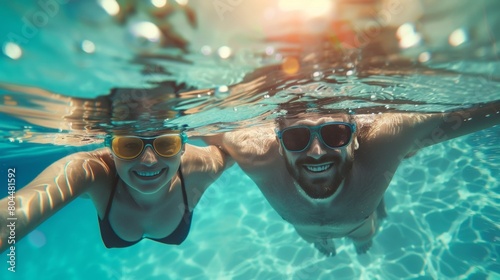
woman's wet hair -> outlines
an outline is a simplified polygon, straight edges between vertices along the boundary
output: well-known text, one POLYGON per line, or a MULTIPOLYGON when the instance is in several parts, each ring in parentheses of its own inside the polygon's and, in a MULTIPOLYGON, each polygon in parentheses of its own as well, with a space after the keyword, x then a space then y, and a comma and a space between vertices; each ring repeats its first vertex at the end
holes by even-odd
POLYGON ((158 135, 173 132, 179 132, 185 129, 182 125, 174 124, 170 124, 168 120, 174 120, 182 115, 182 111, 176 109, 180 101, 177 97, 177 90, 169 90, 163 87, 159 87, 152 89, 130 89, 126 88, 114 89, 108 97, 111 105, 111 113, 110 120, 112 129, 112 133, 121 134, 146 134, 150 135, 154 134, 158 135))

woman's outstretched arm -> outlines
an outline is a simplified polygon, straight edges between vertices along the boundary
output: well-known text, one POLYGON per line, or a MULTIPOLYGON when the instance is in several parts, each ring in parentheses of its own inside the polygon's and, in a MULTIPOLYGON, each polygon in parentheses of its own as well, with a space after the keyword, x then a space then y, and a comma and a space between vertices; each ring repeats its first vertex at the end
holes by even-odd
POLYGON ((0 199, 0 251, 4 251, 9 247, 13 245, 39 225, 74 199, 95 186, 105 184, 108 176, 102 176, 109 173, 109 166, 101 157, 102 152, 82 152, 67 156, 50 165, 31 182, 27 185, 15 193, 13 197, 10 196, 0 199), (6 225, 15 224, 15 240, 11 235, 11 229, 6 225))

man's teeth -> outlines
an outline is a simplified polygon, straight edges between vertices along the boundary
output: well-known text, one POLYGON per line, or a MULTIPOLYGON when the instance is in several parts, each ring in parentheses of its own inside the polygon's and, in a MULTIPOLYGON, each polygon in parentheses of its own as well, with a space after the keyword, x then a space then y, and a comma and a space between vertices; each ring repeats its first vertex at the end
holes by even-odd
POLYGON ((331 164, 326 164, 322 165, 305 165, 306 169, 312 172, 322 172, 328 169, 333 165, 331 164))
POLYGON ((161 170, 157 171, 136 171, 137 174, 143 177, 150 177, 158 175, 161 171, 161 170))

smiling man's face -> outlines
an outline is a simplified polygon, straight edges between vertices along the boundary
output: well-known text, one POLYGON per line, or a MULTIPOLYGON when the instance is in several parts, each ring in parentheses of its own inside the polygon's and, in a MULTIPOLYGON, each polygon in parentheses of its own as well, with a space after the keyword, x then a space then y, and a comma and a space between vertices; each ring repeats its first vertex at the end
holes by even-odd
MULTIPOLYGON (((331 148, 327 146, 316 135, 305 150, 298 152, 288 151, 280 142, 280 152, 283 156, 289 173, 309 197, 318 199, 327 198, 335 194, 352 168, 354 151, 357 145, 355 138, 349 145, 338 148, 331 148)), ((329 122, 348 122, 348 117, 340 115, 333 116, 307 116, 307 118, 297 118, 284 120, 281 124, 281 129, 299 125, 306 126, 315 126, 329 122)))

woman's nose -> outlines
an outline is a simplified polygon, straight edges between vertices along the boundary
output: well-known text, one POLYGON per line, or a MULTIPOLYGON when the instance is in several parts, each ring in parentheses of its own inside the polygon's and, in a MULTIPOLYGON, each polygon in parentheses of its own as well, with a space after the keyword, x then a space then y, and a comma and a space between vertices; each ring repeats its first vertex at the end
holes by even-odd
POLYGON ((142 164, 147 165, 145 166, 150 166, 154 165, 157 161, 156 153, 154 152, 152 147, 151 146, 147 146, 144 150, 144 151, 140 158, 142 164))

